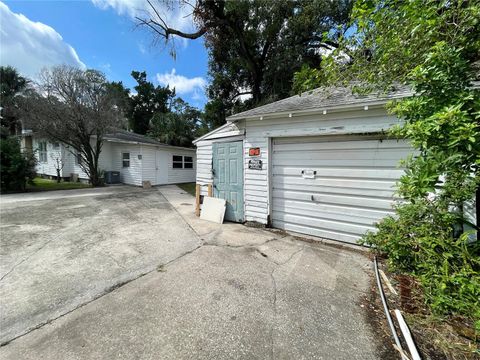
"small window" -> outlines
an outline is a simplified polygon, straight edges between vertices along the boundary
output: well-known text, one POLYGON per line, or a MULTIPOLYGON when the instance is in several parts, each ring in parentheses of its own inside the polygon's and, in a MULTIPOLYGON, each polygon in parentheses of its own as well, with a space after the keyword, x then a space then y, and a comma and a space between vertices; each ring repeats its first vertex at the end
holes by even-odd
POLYGON ((60 145, 59 142, 53 142, 52 144, 54 149, 59 149, 60 145))
POLYGON ((43 163, 45 163, 48 161, 47 158, 47 142, 43 141, 39 143, 38 149, 39 153, 39 161, 43 163))
POLYGON ((184 159, 184 168, 187 169, 192 169, 193 167, 193 158, 189 156, 185 156, 184 159))
POLYGON ((76 152, 75 157, 75 165, 81 166, 80 165, 82 164, 82 156, 80 152, 76 152))
POLYGON ((173 168, 176 169, 182 169, 183 167, 183 156, 173 155, 173 168))
POLYGON ((175 169, 192 169, 193 167, 193 157, 189 156, 187 156, 173 155, 172 162, 172 167, 175 169))
POLYGON ((122 153, 122 166, 123 168, 130 167, 130 153, 122 153))

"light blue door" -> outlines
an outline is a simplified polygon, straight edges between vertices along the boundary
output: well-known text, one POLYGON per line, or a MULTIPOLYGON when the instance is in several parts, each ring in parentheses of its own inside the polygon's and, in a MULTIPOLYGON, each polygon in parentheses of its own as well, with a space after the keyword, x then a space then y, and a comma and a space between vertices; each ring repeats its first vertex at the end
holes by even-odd
POLYGON ((227 220, 237 222, 244 222, 243 191, 243 150, 242 141, 238 142, 218 143, 213 143, 213 177, 214 197, 226 199, 227 203, 225 218, 227 220))

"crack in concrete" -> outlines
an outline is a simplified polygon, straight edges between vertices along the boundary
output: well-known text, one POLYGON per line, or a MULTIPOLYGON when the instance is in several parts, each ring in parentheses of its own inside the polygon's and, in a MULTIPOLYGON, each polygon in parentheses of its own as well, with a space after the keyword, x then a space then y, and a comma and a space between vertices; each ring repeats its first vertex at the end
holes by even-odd
POLYGON ((22 337, 27 335, 32 332, 41 328, 46 325, 50 324, 55 321, 66 316, 83 307, 111 293, 116 290, 153 272, 159 267, 164 266, 171 264, 180 259, 190 254, 203 247, 203 243, 192 249, 183 253, 177 257, 165 263, 157 265, 152 269, 137 275, 134 278, 122 281, 107 288, 103 291, 95 296, 91 299, 78 305, 71 309, 53 318, 49 319, 34 326, 28 329, 24 332, 9 339, 0 343, 0 347, 6 346, 11 342, 22 337))
POLYGON ((46 241, 43 245, 38 248, 19 262, 13 265, 13 267, 6 273, 0 278, 0 282, 2 281, 18 267, 38 253, 50 243, 55 240, 56 240, 61 237, 59 236, 58 236, 46 241))
POLYGON ((24 332, 12 338, 0 343, 0 347, 6 346, 13 341, 27 335, 32 332, 41 328, 46 325, 50 324, 55 321, 95 301, 119 288, 148 274, 155 270, 149 270, 148 272, 142 273, 134 278, 120 282, 109 287, 91 299, 78 305, 72 309, 65 312, 53 318, 49 319, 34 326, 28 329, 24 332))
POLYGON ((260 249, 256 249, 256 247, 262 246, 268 243, 281 240, 281 238, 270 238, 272 239, 267 239, 266 241, 259 243, 253 244, 235 245, 226 243, 224 244, 220 244, 208 242, 209 241, 204 242, 204 245, 209 246, 214 246, 230 248, 236 249, 241 248, 252 248, 256 250, 261 253, 260 249))
MULTIPOLYGON (((116 283, 99 293, 89 300, 80 304, 69 310, 55 317, 42 322, 28 329, 22 333, 0 343, 0 347, 7 345, 11 342, 45 326, 95 301, 123 286, 155 271, 159 267, 166 266, 194 252, 204 246, 204 243, 195 230, 186 220, 178 210, 172 205, 172 207, 177 213, 183 221, 192 231, 197 240, 201 242, 199 245, 192 249, 165 263, 156 265, 152 269, 142 273, 130 279, 116 283)), ((4 275, 0 278, 0 282, 5 278, 16 268, 36 254, 53 241, 59 238, 61 236, 57 236, 47 241, 43 245, 20 262, 16 264, 4 275)), ((116 263, 119 264, 115 259, 108 254, 104 253, 116 263)), ((166 202, 170 203, 162 193, 161 195, 165 198, 166 202)))
MULTIPOLYGON (((57 236, 52 238, 48 240, 35 250, 19 262, 13 265, 11 269, 0 278, 0 282, 2 281, 9 275, 19 266, 23 264, 25 262, 30 259, 44 248, 50 243, 55 240, 57 240, 63 235, 59 235, 57 236)), ((83 224, 83 220, 81 220, 79 225, 77 226, 81 227, 83 224)))
POLYGON ((303 245, 299 250, 295 252, 285 261, 280 263, 274 261, 270 261, 278 265, 272 271, 270 275, 272 280, 273 290, 273 299, 272 303, 273 311, 273 317, 271 333, 271 359, 275 359, 275 343, 274 339, 275 335, 275 327, 277 315, 277 295, 278 291, 277 284, 274 273, 280 267, 288 263, 298 254, 304 251, 306 245, 303 245))
POLYGON ((303 251, 304 251, 305 247, 305 245, 304 245, 297 251, 293 253, 292 254, 286 261, 282 262, 276 262, 273 260, 271 261, 280 266, 282 266, 286 264, 292 260, 294 256, 303 251))
POLYGON ((275 359, 274 352, 275 354, 274 342, 274 338, 275 328, 277 313, 277 304, 276 306, 277 300, 277 285, 274 274, 276 268, 274 268, 271 273, 271 277, 273 286, 273 305, 272 303, 273 309, 273 317, 271 333, 271 360, 275 359))

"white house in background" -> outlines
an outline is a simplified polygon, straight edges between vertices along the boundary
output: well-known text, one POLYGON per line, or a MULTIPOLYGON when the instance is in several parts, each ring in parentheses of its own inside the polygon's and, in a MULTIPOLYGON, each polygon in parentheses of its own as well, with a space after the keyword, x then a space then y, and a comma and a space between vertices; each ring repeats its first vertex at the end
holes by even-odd
POLYGON ((389 214, 393 214, 394 185, 404 171, 399 166, 399 160, 405 158, 413 151, 408 141, 387 138, 384 131, 400 122, 397 118, 388 114, 384 105, 390 100, 411 95, 407 88, 385 95, 354 95, 350 88, 335 88, 327 90, 316 90, 269 104, 231 116, 223 126, 193 141, 197 148, 197 183, 201 185, 201 195, 207 195, 206 184, 213 184, 214 196, 227 199, 226 219, 239 222, 250 221, 287 230, 351 243, 355 243, 367 230, 374 230, 374 223, 389 214))
MULTIPOLYGON (((125 184, 141 186, 145 180, 154 185, 194 182, 196 170, 195 149, 167 145, 144 136, 126 131, 120 130, 105 136, 103 145, 99 160, 99 168, 104 171, 115 171, 120 173, 120 181, 125 184)), ((62 178, 77 177, 82 180, 87 180, 88 176, 79 165, 80 158, 74 151, 65 144, 57 142, 53 142, 31 135, 31 146, 38 161, 36 170, 39 175, 57 176, 55 163, 58 159, 64 163, 61 173, 62 178)), ((24 142, 29 144, 30 140, 24 142)))

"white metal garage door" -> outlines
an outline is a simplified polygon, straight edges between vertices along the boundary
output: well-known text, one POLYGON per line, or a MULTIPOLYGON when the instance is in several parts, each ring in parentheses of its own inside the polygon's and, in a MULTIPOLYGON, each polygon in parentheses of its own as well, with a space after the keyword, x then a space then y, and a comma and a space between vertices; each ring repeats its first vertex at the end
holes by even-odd
POLYGON ((272 222, 274 227, 297 232, 353 243, 357 241, 364 232, 375 229, 373 224, 386 215, 392 213, 392 203, 395 183, 404 171, 398 167, 400 159, 406 158, 412 150, 407 141, 381 140, 375 137, 343 136, 282 138, 273 140, 272 179, 272 222))

